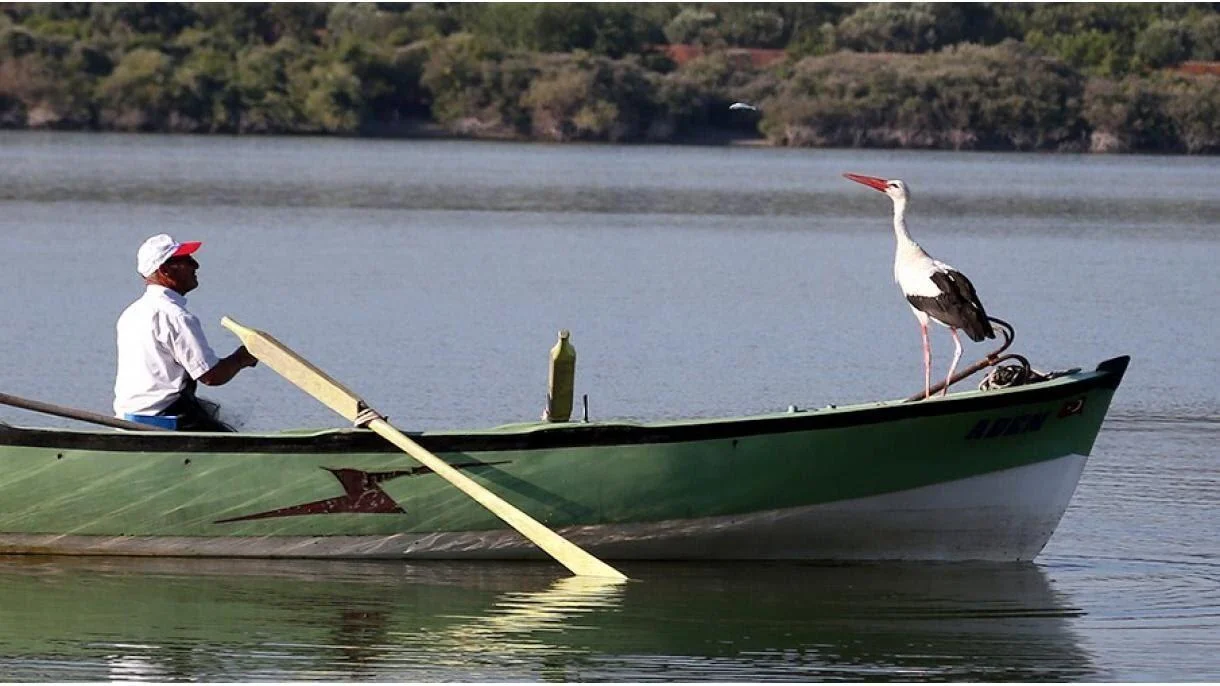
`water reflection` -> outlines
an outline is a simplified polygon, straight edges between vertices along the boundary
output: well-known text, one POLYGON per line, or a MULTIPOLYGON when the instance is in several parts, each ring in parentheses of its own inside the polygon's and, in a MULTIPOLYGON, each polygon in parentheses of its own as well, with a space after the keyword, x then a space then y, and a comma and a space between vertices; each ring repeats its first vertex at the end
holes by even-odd
POLYGON ((0 569, 0 671, 17 680, 351 680, 776 681, 842 679, 1058 680, 1087 678, 1097 673, 1067 623, 1080 612, 1033 566, 817 566, 794 564, 680 565, 646 564, 627 567, 633 581, 613 583, 556 577, 552 564, 489 564, 5 558, 0 569))

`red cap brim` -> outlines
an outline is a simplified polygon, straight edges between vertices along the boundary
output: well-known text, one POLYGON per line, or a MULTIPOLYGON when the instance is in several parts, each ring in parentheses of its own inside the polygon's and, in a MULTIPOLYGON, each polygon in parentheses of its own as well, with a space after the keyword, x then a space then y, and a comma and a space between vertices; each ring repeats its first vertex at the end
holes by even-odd
POLYGON ((189 255, 193 253, 199 249, 201 245, 201 241, 188 241, 180 244, 180 245, 175 251, 172 256, 175 257, 189 255))

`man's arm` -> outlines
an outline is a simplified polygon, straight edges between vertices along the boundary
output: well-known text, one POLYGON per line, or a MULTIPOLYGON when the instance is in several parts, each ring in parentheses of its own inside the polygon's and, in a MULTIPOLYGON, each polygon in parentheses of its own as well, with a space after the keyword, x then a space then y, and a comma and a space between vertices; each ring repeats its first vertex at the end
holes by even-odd
POLYGON ((247 367, 254 367, 257 363, 257 358, 248 352, 245 346, 241 346, 230 355, 222 359, 214 366, 198 378, 199 383, 209 386, 218 386, 223 385, 230 381, 238 372, 247 367))

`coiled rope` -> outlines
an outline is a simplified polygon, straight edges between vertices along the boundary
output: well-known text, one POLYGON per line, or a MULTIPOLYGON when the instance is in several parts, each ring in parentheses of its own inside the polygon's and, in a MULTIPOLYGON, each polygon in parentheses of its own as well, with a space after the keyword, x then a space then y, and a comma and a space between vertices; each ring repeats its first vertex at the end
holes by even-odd
POLYGON ((1028 360, 1023 356, 1015 354, 1009 354, 998 358, 993 363, 993 369, 979 382, 978 390, 985 391, 1012 387, 1045 381, 1078 372, 1080 368, 1043 372, 1032 368, 1028 360), (998 364, 1007 359, 1015 359, 1018 364, 998 364))

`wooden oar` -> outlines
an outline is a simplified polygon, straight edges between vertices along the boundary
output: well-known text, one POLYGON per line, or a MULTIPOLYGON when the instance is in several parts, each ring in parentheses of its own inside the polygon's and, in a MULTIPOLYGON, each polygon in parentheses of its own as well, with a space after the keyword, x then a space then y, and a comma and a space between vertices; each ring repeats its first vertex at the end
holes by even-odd
POLYGON ((222 317, 221 324, 239 337, 249 352, 273 370, 348 420, 362 423, 369 418, 368 427, 475 500, 553 557, 576 575, 626 579, 625 575, 564 538, 469 478, 397 430, 354 393, 265 332, 242 326, 228 317, 222 317))
POLYGON ((137 431, 164 431, 162 427, 147 425, 87 411, 55 405, 49 403, 21 398, 16 396, 0 393, 0 403, 28 410, 77 420, 90 423, 137 431))

